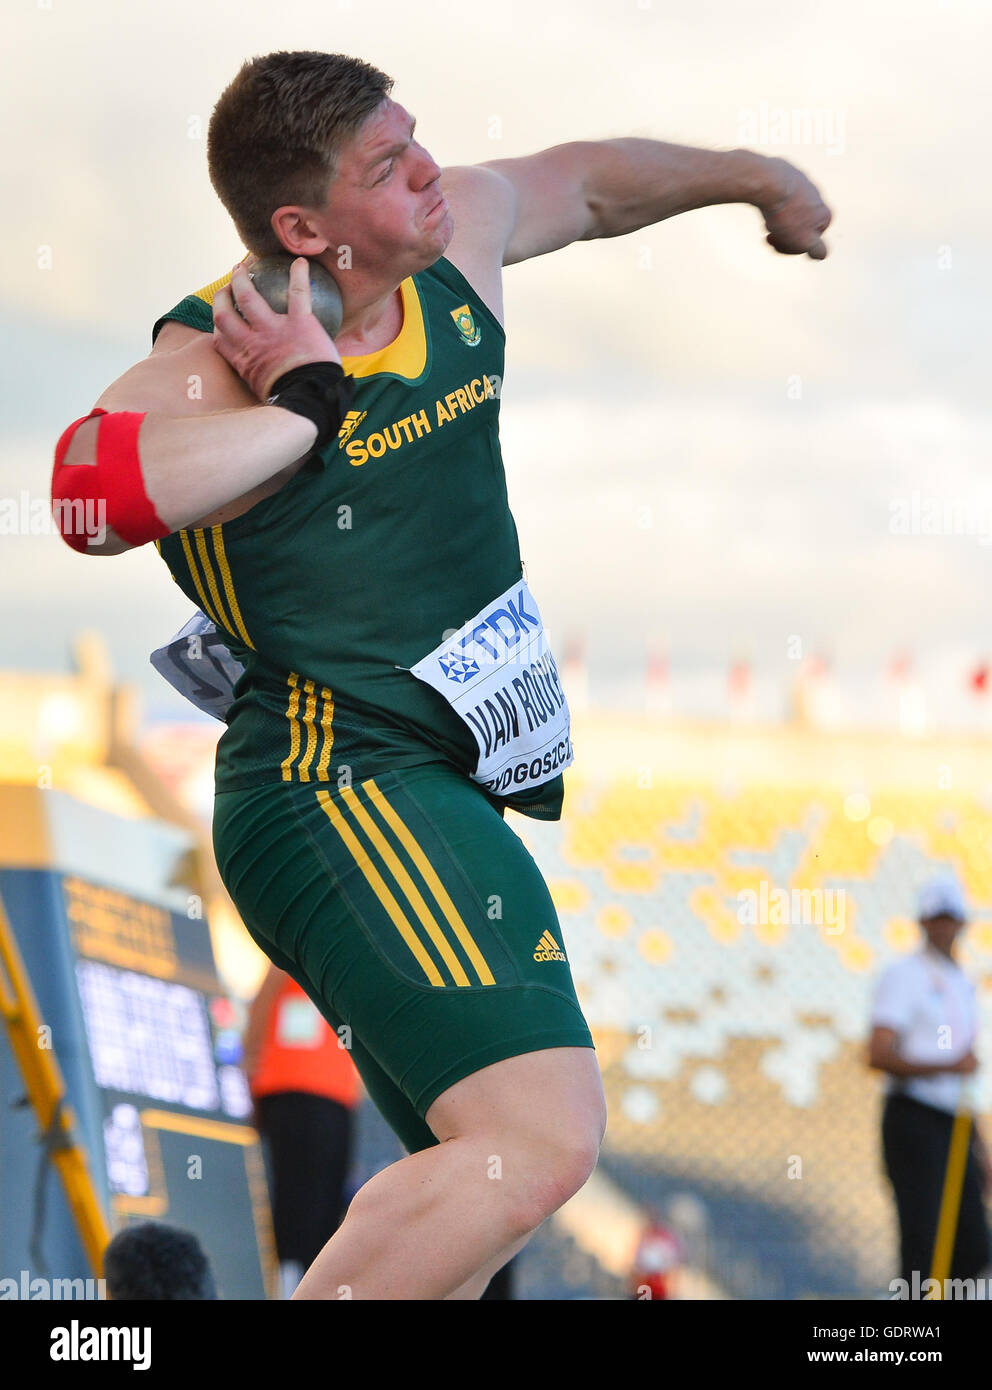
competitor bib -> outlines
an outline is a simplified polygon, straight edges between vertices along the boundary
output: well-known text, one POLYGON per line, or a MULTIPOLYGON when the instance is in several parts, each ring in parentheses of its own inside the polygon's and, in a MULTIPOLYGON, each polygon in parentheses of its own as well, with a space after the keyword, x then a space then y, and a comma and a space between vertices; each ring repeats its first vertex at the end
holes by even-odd
POLYGON ((523 576, 409 670, 413 675, 436 690, 470 729, 480 752, 473 778, 491 792, 500 794, 543 785, 573 762, 569 709, 536 603, 523 576))
POLYGON ((233 656, 219 635, 215 624, 199 609, 169 642, 153 651, 150 656, 151 663, 176 690, 199 709, 224 722, 233 698, 235 684, 245 668, 233 656))

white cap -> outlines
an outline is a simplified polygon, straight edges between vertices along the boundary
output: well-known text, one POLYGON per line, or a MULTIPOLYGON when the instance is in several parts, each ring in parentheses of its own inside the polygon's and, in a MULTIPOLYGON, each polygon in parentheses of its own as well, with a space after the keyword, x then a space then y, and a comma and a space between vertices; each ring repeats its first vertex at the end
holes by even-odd
POLYGON ((948 916, 963 921, 967 921, 968 913, 962 889, 955 876, 950 871, 942 871, 924 882, 917 892, 917 920, 921 922, 939 916, 948 916))

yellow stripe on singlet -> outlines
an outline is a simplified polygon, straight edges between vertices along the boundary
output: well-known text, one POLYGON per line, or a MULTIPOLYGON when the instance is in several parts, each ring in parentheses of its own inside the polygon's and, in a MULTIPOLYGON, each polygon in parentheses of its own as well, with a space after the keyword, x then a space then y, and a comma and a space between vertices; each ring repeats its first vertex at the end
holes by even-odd
POLYGON ((288 677, 288 682, 292 689, 286 711, 286 716, 290 722, 291 728, 290 751, 281 764, 282 779, 292 781, 292 764, 298 754, 300 746, 300 728, 297 718, 299 703, 300 692, 297 673, 291 672, 288 677))
POLYGON ((199 598, 201 607, 217 628, 223 626, 217 614, 213 611, 207 598, 193 552, 188 530, 182 529, 179 533, 188 568, 199 598))
POLYGON ((444 981, 438 969, 364 848, 327 791, 319 790, 316 796, 364 876, 431 984, 443 988, 444 981))
POLYGON ((290 723, 290 750, 281 765, 282 779, 288 781, 296 779, 308 783, 312 777, 313 760, 319 746, 321 752, 315 771, 317 781, 329 781, 328 766, 334 739, 333 719, 334 707, 332 691, 324 685, 318 696, 313 679, 304 679, 301 687, 298 673, 293 672, 286 678, 291 689, 285 713, 290 723), (301 698, 306 696, 302 713, 300 709, 301 698), (296 763, 302 744, 303 757, 296 763), (317 712, 319 699, 321 712, 318 719, 317 712), (306 733, 306 740, 303 746, 303 729, 306 733))
POLYGON ((378 851, 434 945, 458 986, 470 986, 470 980, 436 918, 431 913, 421 894, 382 831, 374 822, 352 788, 346 787, 340 793, 355 819, 378 851))
POLYGON ((353 356, 342 356, 342 364, 345 372, 357 379, 380 373, 391 373, 411 381, 419 380, 424 372, 427 360, 427 336, 424 311, 414 278, 410 275, 400 285, 403 316, 401 328, 396 338, 383 348, 368 354, 353 356))
POLYGON ((334 739, 333 721, 334 705, 331 690, 326 687, 321 687, 321 694, 323 705, 323 710, 321 718, 321 725, 323 732, 323 746, 317 769, 317 779, 323 781, 329 780, 327 768, 334 739))
POLYGON ((454 932, 456 937, 472 964, 481 983, 485 985, 495 984, 495 980, 481 952, 424 851, 410 830, 373 779, 367 779, 361 786, 408 853, 433 895, 454 932))
POLYGON ((222 525, 213 525, 211 530, 217 562, 234 623, 233 629, 244 641, 251 650, 255 649, 246 629, 237 600, 223 538, 222 525))
POLYGON ((196 528, 193 533, 204 574, 217 611, 221 616, 220 626, 229 631, 233 631, 233 624, 228 618, 223 606, 212 562, 207 547, 205 533, 202 528, 196 528))
POLYGON ((202 300, 212 307, 214 297, 218 291, 229 283, 232 277, 230 270, 227 274, 194 292, 194 296, 202 300))
POLYGON ((316 697, 313 679, 307 679, 304 683, 304 689, 306 696, 306 703, 303 715, 303 720, 306 731, 306 747, 302 758, 296 769, 300 781, 307 783, 310 779, 309 766, 316 750, 317 742, 317 734, 314 722, 314 718, 316 711, 316 697))

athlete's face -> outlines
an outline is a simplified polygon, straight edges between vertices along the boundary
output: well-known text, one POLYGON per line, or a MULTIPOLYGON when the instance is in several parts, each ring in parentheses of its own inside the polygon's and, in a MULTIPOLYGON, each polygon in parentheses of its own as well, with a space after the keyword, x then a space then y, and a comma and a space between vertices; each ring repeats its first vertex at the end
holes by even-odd
POLYGON ((326 204, 319 217, 321 235, 328 238, 331 254, 340 257, 340 247, 348 245, 355 269, 395 269, 404 275, 433 264, 444 252, 455 229, 439 182, 441 170, 425 149, 413 138, 414 120, 402 106, 387 98, 366 121, 340 155, 337 177, 332 182, 326 204))

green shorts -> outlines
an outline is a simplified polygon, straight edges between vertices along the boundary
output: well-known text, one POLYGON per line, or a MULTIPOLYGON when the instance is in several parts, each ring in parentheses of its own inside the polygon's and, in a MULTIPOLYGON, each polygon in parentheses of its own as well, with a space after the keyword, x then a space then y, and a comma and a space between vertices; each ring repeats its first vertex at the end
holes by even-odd
POLYGON ((299 983, 334 1029, 347 1040, 368 1093, 409 1152, 438 1142, 423 1117, 436 1098, 463 1077, 500 1060, 548 1047, 595 1046, 575 995, 561 928, 548 888, 530 853, 482 788, 451 768, 435 765, 370 777, 352 786, 279 782, 215 795, 213 844, 221 877, 250 934, 265 954, 299 983))

